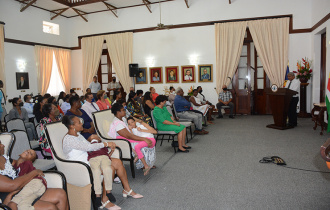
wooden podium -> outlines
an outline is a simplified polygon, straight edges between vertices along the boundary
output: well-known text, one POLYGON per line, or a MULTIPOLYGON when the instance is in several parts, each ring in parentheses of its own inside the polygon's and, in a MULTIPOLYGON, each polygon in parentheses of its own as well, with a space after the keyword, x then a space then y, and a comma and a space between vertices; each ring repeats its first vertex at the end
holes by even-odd
POLYGON ((273 92, 270 88, 266 88, 266 94, 269 95, 269 99, 271 107, 273 117, 274 121, 274 124, 270 124, 265 127, 282 130, 293 128, 294 127, 289 126, 288 127, 286 123, 287 119, 288 111, 291 99, 293 95, 297 94, 297 92, 286 88, 278 88, 277 92, 273 92))

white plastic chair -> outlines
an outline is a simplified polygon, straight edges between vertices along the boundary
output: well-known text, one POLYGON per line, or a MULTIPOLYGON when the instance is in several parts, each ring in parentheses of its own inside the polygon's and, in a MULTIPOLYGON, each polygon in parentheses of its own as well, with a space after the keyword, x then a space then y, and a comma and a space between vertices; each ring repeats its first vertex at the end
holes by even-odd
POLYGON ((12 147, 15 142, 15 136, 11 133, 1 133, 0 136, 0 140, 3 145, 4 145, 5 149, 4 154, 10 156, 12 151, 12 147))

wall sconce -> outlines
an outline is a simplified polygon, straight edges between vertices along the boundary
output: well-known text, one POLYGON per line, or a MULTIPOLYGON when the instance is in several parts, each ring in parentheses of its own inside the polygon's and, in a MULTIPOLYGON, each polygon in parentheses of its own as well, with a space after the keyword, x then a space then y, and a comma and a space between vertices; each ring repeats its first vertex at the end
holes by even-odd
POLYGON ((152 57, 146 59, 146 63, 148 67, 154 67, 155 63, 155 59, 152 57))
POLYGON ((189 58, 190 64, 195 65, 197 65, 199 62, 199 56, 197 55, 191 55, 189 58))
POLYGON ((26 68, 27 63, 23 60, 17 60, 16 65, 17 63, 17 67, 22 73, 26 68))

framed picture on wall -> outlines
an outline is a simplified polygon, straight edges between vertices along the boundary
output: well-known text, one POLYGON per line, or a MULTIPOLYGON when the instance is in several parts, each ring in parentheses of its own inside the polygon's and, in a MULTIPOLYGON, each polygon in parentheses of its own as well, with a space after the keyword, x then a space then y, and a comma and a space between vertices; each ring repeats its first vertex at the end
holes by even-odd
POLYGON ((145 67, 141 67, 143 68, 139 68, 138 76, 134 78, 136 79, 135 80, 136 84, 148 84, 147 76, 148 78, 147 72, 147 68, 145 67))
POLYGON ((149 68, 150 74, 150 83, 153 84, 159 83, 163 83, 162 72, 162 67, 151 67, 149 68))
POLYGON ((178 66, 167 66, 169 67, 165 67, 166 81, 166 83, 178 83, 179 81, 178 66))
POLYGON ((29 77, 27 72, 16 72, 16 78, 17 90, 25 89, 29 89, 29 77))
POLYGON ((185 66, 181 66, 181 73, 182 83, 188 83, 195 82, 195 66, 193 65, 189 65, 185 66))
POLYGON ((213 82, 213 65, 211 64, 207 64, 203 65, 198 65, 199 82, 213 82))

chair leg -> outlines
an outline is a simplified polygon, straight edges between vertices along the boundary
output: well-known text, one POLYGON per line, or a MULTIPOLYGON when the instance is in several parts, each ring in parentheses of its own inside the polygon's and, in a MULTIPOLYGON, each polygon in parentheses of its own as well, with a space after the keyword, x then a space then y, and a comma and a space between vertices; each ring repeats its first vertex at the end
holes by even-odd
POLYGON ((164 135, 162 135, 161 143, 160 145, 161 147, 164 139, 164 135))
POLYGON ((130 160, 130 165, 131 169, 132 177, 135 178, 135 165, 133 159, 130 160))
MULTIPOLYGON (((174 141, 174 136, 172 134, 171 138, 172 136, 172 142, 175 142, 174 141)), ((174 148, 174 152, 176 153, 176 147, 172 147, 174 148)), ((173 144, 174 144, 175 143, 173 143, 173 144)))
POLYGON ((193 139, 192 128, 192 126, 188 127, 190 128, 190 131, 191 139, 193 139))

